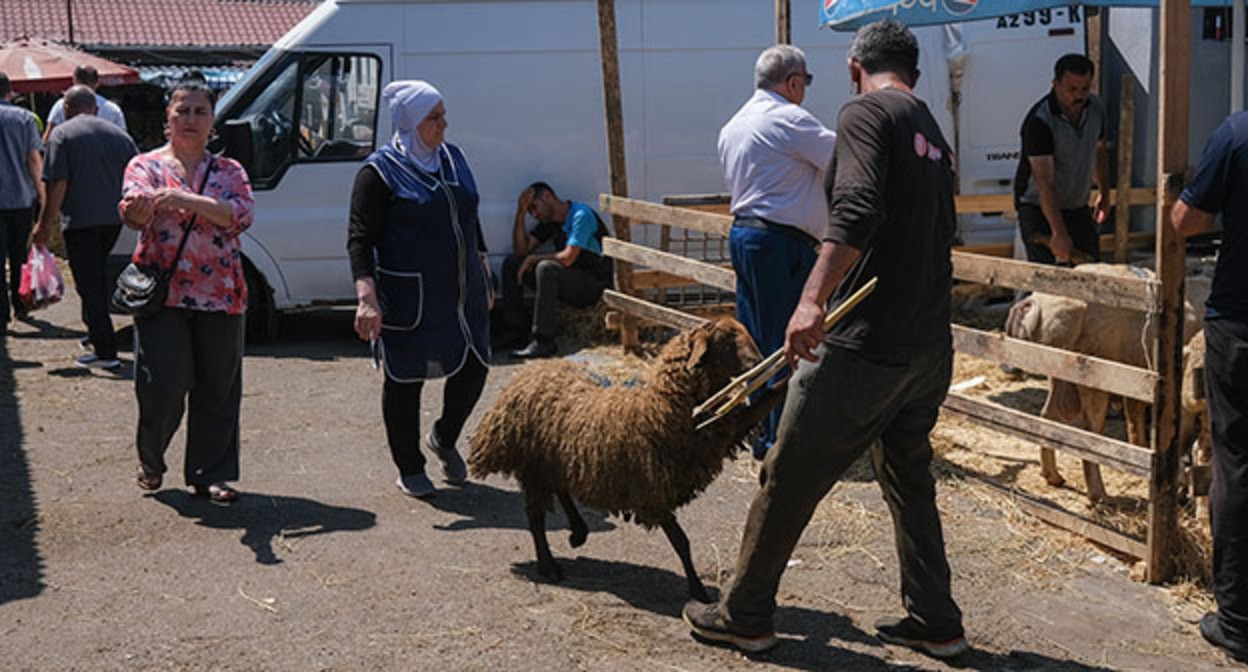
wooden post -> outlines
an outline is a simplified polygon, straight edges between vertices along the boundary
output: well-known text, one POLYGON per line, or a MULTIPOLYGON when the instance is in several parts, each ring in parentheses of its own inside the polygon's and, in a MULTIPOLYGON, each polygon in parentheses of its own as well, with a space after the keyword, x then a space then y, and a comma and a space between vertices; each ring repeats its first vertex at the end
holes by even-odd
POLYGON ((1093 15, 1088 10, 1093 8, 1085 6, 1084 10, 1086 19, 1085 24, 1085 35, 1087 56, 1095 66, 1094 74, 1091 84, 1092 92, 1099 95, 1101 91, 1102 69, 1102 13, 1106 8, 1101 8, 1093 15))
POLYGON ((1134 150, 1135 84, 1134 76, 1129 73, 1122 76, 1121 83, 1117 157, 1117 174, 1118 180, 1117 197, 1115 206, 1114 259, 1116 263, 1126 263, 1128 255, 1129 229, 1131 211, 1130 204, 1130 196, 1134 150))
MULTIPOLYGON (((609 160, 609 176, 613 195, 627 197, 628 189, 625 154, 622 103, 614 0, 598 0, 597 5, 600 40, 600 47, 609 160)), ((626 350, 635 349, 638 344, 637 320, 630 316, 624 316, 620 323, 621 344, 626 350)), ((617 261, 615 265, 615 288, 623 294, 633 294, 631 265, 617 261)), ((626 242, 631 241, 630 221, 626 218, 613 215, 615 237, 626 242)))
POLYGON ((792 44, 790 8, 790 0, 775 0, 775 6, 776 20, 775 24, 776 32, 776 44, 792 44))
POLYGON ((1156 232, 1157 277, 1161 284, 1161 308, 1155 361, 1160 377, 1154 408, 1152 476, 1149 489, 1149 510, 1147 580, 1152 583, 1164 582, 1172 575, 1172 557, 1177 535, 1177 501, 1179 478, 1178 424, 1180 401, 1185 256, 1181 240, 1170 225, 1170 213, 1188 163, 1190 40, 1191 5, 1187 0, 1160 0, 1160 31, 1158 197, 1156 232))

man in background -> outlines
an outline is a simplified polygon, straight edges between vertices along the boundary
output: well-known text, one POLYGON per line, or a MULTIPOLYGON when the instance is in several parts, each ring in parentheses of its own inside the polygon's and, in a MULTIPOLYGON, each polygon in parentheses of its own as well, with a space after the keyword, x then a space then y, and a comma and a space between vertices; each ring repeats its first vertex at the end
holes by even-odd
POLYGON ((1020 232, 1028 260, 1032 262, 1071 264, 1077 256, 1082 261, 1099 261, 1099 227, 1106 219, 1110 202, 1109 193, 1108 153, 1105 146, 1106 116, 1104 104, 1090 91, 1095 65, 1082 54, 1066 54, 1056 61, 1051 91, 1028 111, 1021 129, 1022 148, 1014 185, 1020 232), (1091 185, 1094 180, 1099 190, 1095 211, 1088 207, 1091 185))
MULTIPOLYGON (((123 131, 128 131, 123 111, 118 105, 95 92, 98 112, 96 116, 115 125, 123 131)), ((75 68, 72 75, 73 85, 84 85, 88 87, 94 92, 99 87, 99 73, 92 65, 82 65, 75 68)), ((49 113, 43 136, 43 141, 47 142, 53 129, 58 125, 65 122, 67 116, 64 107, 64 96, 54 103, 49 113)))
POLYGON ((1213 446, 1211 491, 1209 499, 1213 542, 1213 592, 1218 611, 1204 615, 1198 627, 1204 638, 1241 663, 1248 663, 1248 113, 1239 111, 1226 119, 1210 140, 1190 182, 1170 213, 1173 227, 1183 237, 1211 230, 1217 213, 1222 213, 1222 236, 1212 288, 1206 303, 1204 334, 1206 339, 1205 380, 1213 446))
POLYGON ((91 351, 76 359, 78 366, 114 369, 119 366, 117 341, 109 314, 109 288, 105 262, 120 232, 121 220, 118 208, 125 169, 130 159, 137 154, 137 147, 126 132, 97 116, 97 99, 92 89, 84 84, 70 87, 63 98, 66 121, 55 128, 49 138, 44 176, 47 198, 39 223, 31 236, 34 243, 46 245, 60 221, 76 290, 81 299, 82 318, 87 327, 91 351))
POLYGON ((528 343, 510 354, 516 359, 548 358, 556 353, 556 303, 562 302, 575 307, 587 307, 596 304, 605 288, 611 285, 613 268, 609 259, 603 256, 602 240, 608 231, 595 211, 586 204, 560 198, 546 182, 535 182, 523 191, 518 199, 513 231, 513 254, 505 260, 502 269, 504 322, 511 341, 528 343), (522 289, 527 286, 537 293, 531 323, 525 320, 522 289), (535 249, 548 240, 553 241, 555 252, 538 254, 535 249), (529 232, 525 229, 526 213, 539 223, 529 232))
MULTIPOLYGON (((824 192, 826 170, 831 162, 836 136, 801 106, 814 75, 809 73, 802 50, 788 45, 777 45, 762 51, 755 64, 755 92, 719 132, 718 150, 734 217, 729 239, 732 265, 736 274, 737 315, 765 356, 781 348, 784 342, 785 327, 816 258, 816 249, 828 223, 827 204, 824 192)), ((752 450, 759 460, 774 442, 782 407, 778 407, 764 421, 763 430, 752 450)))
POLYGON ((0 243, 4 244, 0 252, 0 312, 6 325, 10 319, 10 302, 14 317, 23 318, 26 312, 18 297, 22 265, 27 259, 27 241, 31 231, 35 202, 45 202, 41 176, 43 169, 42 148, 34 114, 11 103, 12 85, 7 75, 0 71, 0 243), (8 275, 3 272, 6 257, 8 264, 8 275))

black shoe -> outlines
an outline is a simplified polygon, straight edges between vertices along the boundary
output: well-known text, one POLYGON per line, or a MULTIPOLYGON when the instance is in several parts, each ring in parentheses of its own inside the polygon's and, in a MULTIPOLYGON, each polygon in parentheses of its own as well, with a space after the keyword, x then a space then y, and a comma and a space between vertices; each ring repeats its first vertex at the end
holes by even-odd
POLYGON ((720 613, 717 604, 706 604, 694 601, 686 604, 682 613, 683 618, 690 627, 695 637, 710 641, 726 643, 748 653, 761 653, 772 649, 779 643, 774 631, 769 630, 753 633, 740 630, 727 621, 720 613))
POLYGON ((540 338, 533 338, 524 348, 510 352, 513 359, 530 359, 547 358, 553 356, 557 353, 557 347, 553 340, 548 340, 540 338))
POLYGON ((900 619, 885 619, 875 622, 877 638, 888 643, 906 646, 926 653, 937 658, 949 658, 958 655, 967 650, 968 644, 961 628, 943 632, 930 630, 911 617, 900 619))
POLYGON ((1218 614, 1213 611, 1203 616, 1199 624, 1199 630, 1205 640, 1224 651, 1230 657, 1239 662, 1248 662, 1248 646, 1235 641, 1229 637, 1222 627, 1218 614))

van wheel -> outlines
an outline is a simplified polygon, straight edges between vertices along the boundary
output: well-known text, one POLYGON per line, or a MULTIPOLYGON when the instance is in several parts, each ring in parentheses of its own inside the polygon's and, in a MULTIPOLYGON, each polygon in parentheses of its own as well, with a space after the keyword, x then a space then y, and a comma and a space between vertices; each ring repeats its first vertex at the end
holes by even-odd
POLYGON ((251 263, 244 260, 245 276, 248 294, 248 305, 246 315, 246 337, 249 342, 258 343, 267 343, 275 341, 278 335, 279 317, 274 305, 272 289, 251 263))

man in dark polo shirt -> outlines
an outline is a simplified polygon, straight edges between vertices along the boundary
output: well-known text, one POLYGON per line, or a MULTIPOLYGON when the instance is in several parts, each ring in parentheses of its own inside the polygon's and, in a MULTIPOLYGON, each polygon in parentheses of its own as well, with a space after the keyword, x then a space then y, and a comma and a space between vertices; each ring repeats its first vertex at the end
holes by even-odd
POLYGON ((861 28, 848 51, 851 80, 857 93, 840 111, 833 161, 829 220, 817 259, 786 332, 785 352, 796 371, 790 382, 776 442, 762 463, 759 490, 749 510, 734 577, 717 605, 687 604, 683 615, 696 635, 752 652, 765 651, 777 643, 772 622, 779 582, 790 556, 818 504, 857 458, 870 450, 877 478, 893 516, 906 617, 876 623, 877 635, 886 642, 915 647, 940 658, 956 655, 966 649, 961 612, 951 597, 950 578, 930 467, 932 452, 929 436, 950 382, 952 360, 950 324, 951 248, 955 227, 953 153, 925 103, 912 92, 918 77, 918 44, 911 31, 896 21, 881 21, 861 28), (828 306, 842 302, 873 277, 878 278, 877 290, 825 336, 821 325, 828 306))
POLYGON ((1210 139, 1192 180, 1173 207, 1171 218, 1175 230, 1185 236, 1211 230, 1216 214, 1222 213, 1222 238, 1211 292, 1207 300, 1204 331, 1206 340, 1205 381, 1213 441, 1212 478, 1210 502, 1213 543, 1213 592, 1219 610, 1203 617, 1200 624, 1201 635, 1240 662, 1248 662, 1248 112, 1239 112, 1228 117, 1210 139))
POLYGON ((87 327, 92 351, 79 356, 76 361, 79 366, 113 369, 119 366, 117 341, 109 314, 108 298, 110 293, 105 266, 108 255, 120 233, 121 220, 118 208, 125 168, 137 151, 135 144, 126 132, 97 116, 97 99, 91 87, 76 85, 65 92, 64 103, 66 121, 49 134, 47 160, 44 172, 48 202, 31 237, 36 243, 46 244, 60 219, 76 290, 81 299, 82 318, 87 327))
POLYGON ((1090 91, 1095 66, 1087 57, 1077 54, 1066 54, 1055 63, 1052 90, 1029 110, 1021 127, 1022 148, 1014 186, 1019 225, 1028 260, 1037 263, 1070 263, 1075 256, 1088 261, 1099 260, 1099 226, 1106 218, 1109 206, 1108 154, 1104 144, 1106 117, 1104 103, 1090 91), (1095 212, 1088 207, 1091 184, 1095 181, 1099 189, 1095 212))

